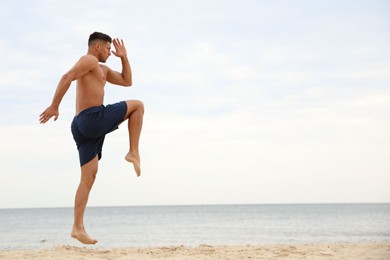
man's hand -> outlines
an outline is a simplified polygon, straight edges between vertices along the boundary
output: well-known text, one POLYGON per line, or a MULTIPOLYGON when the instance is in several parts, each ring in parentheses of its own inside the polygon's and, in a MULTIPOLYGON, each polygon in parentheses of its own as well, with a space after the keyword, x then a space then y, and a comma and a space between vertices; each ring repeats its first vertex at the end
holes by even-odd
POLYGON ((50 120, 50 118, 54 116, 54 121, 56 121, 59 115, 59 113, 58 108, 51 105, 45 110, 44 111, 40 116, 39 120, 41 124, 43 124, 50 120))
POLYGON ((127 56, 127 52, 125 47, 124 44, 123 40, 118 41, 120 40, 118 38, 114 38, 116 39, 113 39, 113 44, 115 48, 115 51, 112 51, 113 54, 118 57, 123 58, 127 56))

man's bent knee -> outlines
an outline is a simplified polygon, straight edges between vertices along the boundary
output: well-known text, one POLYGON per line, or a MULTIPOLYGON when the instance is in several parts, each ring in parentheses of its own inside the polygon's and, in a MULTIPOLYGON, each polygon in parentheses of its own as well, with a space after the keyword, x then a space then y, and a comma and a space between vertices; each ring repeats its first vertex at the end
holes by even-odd
POLYGON ((138 103, 139 107, 138 105, 139 109, 139 111, 143 113, 141 114, 144 114, 144 103, 142 101, 138 101, 139 105, 138 103))
POLYGON ((126 101, 127 107, 127 116, 128 116, 132 113, 136 111, 137 111, 143 114, 144 112, 144 103, 142 101, 138 100, 128 100, 126 101))

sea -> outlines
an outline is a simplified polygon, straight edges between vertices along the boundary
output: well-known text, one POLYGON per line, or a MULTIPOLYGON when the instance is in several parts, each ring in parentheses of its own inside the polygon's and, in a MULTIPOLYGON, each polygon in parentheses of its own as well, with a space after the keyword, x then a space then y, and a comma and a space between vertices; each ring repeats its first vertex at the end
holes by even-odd
MULTIPOLYGON (((390 242, 390 204, 269 204, 265 205, 202 205, 180 206, 137 206, 115 207, 87 207, 85 218, 86 231, 99 242, 92 248, 150 247, 171 246, 228 245, 302 244, 313 243, 357 243, 390 242)), ((43 249, 61 245, 83 246, 69 236, 73 221, 73 208, 38 208, 36 209, 0 209, 0 250, 16 250, 43 249)))

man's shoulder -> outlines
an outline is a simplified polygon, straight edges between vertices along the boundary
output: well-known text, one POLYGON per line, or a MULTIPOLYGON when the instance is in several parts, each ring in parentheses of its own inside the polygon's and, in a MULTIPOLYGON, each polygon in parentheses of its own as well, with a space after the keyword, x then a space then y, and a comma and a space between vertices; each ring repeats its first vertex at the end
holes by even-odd
POLYGON ((98 63, 98 59, 94 56, 90 54, 86 54, 86 55, 81 56, 79 60, 79 61, 88 62, 98 63))
POLYGON ((77 63, 76 62, 75 68, 79 68, 85 70, 92 70, 96 68, 99 64, 98 60, 95 56, 88 54, 87 55, 81 56, 77 63))

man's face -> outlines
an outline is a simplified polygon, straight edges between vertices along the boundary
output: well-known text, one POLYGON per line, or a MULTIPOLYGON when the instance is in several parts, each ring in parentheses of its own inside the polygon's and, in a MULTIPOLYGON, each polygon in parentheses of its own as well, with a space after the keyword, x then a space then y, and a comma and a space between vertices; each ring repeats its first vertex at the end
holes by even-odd
POLYGON ((111 54, 111 43, 109 42, 103 42, 99 43, 100 46, 98 56, 100 62, 106 62, 106 61, 111 54))

